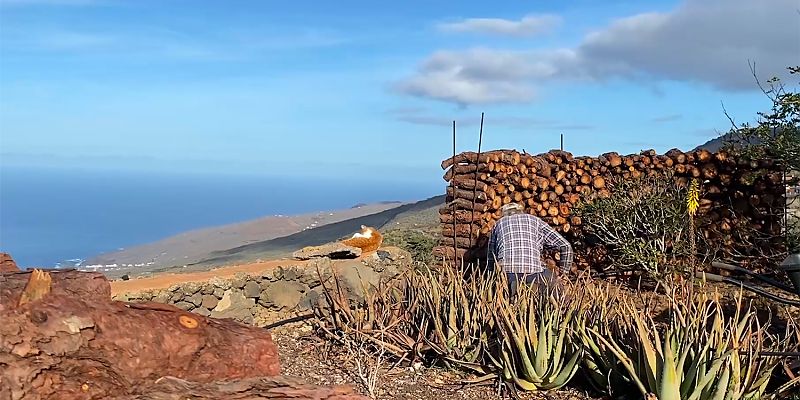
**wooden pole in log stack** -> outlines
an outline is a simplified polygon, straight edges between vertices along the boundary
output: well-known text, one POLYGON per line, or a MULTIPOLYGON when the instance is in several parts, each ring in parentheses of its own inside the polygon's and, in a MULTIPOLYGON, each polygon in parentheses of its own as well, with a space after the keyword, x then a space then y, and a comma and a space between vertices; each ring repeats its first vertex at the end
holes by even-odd
POLYGON ((472 233, 474 222, 475 206, 477 194, 477 190, 479 173, 479 167, 480 161, 482 140, 482 136, 484 120, 484 114, 482 111, 479 133, 479 138, 477 154, 475 165, 476 165, 475 172, 475 184, 473 189, 472 208, 472 214, 470 222, 469 237, 472 241, 472 233))
MULTIPOLYGON (((456 228, 456 220, 457 219, 453 218, 453 248, 454 262, 457 262, 457 251, 456 228)), ((453 165, 455 165, 456 149, 456 122, 457 121, 453 120, 452 130, 453 158, 453 165)), ((456 202, 454 201, 452 205, 452 213, 455 217, 456 211, 456 202)), ((451 183, 454 193, 455 193, 454 179, 451 183)))

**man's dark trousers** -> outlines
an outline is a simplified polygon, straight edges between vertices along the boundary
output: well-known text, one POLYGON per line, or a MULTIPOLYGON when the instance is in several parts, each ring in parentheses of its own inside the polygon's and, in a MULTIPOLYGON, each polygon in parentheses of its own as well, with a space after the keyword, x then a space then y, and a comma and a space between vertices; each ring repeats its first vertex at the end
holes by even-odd
POLYGON ((539 273, 530 274, 516 273, 506 273, 509 286, 509 290, 510 296, 514 297, 516 295, 517 289, 520 284, 535 285, 543 285, 558 292, 558 282, 554 274, 548 269, 546 269, 539 273))

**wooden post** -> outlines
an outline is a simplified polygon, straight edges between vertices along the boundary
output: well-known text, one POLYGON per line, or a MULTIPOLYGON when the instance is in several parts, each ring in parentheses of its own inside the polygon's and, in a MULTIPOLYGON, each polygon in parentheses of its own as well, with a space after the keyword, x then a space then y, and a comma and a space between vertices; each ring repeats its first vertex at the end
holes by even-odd
MULTIPOLYGON (((482 111, 479 133, 479 138, 477 154, 476 162, 475 167, 476 167, 475 174, 475 185, 473 188, 472 207, 469 234, 470 242, 472 248, 472 234, 474 222, 475 209, 475 205, 477 193, 478 180, 479 174, 479 170, 481 151, 482 137, 484 118, 484 114, 482 111)), ((455 220, 455 213, 454 215, 454 222, 455 220)))
MULTIPOLYGON (((453 202, 452 208, 453 222, 453 247, 454 251, 453 253, 454 257, 454 261, 457 262, 458 254, 457 248, 456 231, 456 217, 455 219, 456 211, 456 202, 453 202)), ((456 146, 456 122, 457 121, 453 120, 452 130, 453 160, 451 168, 455 168, 456 146)), ((455 180, 451 180, 451 187, 455 190, 455 180)))

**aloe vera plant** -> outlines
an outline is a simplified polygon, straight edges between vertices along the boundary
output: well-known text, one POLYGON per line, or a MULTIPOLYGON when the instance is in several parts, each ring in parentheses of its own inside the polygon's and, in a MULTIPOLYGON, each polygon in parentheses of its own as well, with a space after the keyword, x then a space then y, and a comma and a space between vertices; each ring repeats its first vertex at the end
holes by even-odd
POLYGON ((619 319, 628 318, 619 306, 620 297, 624 295, 620 287, 613 287, 607 284, 593 282, 587 279, 579 284, 581 306, 573 323, 575 335, 584 348, 584 354, 582 358, 582 369, 592 387, 599 392, 619 394, 629 394, 632 388, 630 379, 626 376, 624 368, 611 349, 605 342, 598 339, 590 330, 604 337, 620 336, 615 330, 619 325, 619 319))
POLYGON ((755 399, 763 397, 772 372, 780 361, 775 357, 758 357, 759 353, 767 343, 773 343, 773 349, 780 349, 781 343, 767 333, 766 326, 761 325, 750 307, 744 307, 740 297, 736 303, 736 312, 731 316, 724 315, 718 294, 703 292, 691 297, 675 291, 669 306, 670 320, 662 333, 654 319, 647 313, 643 313, 629 300, 623 301, 621 305, 630 316, 629 320, 617 320, 621 325, 617 335, 607 336, 596 329, 589 329, 590 333, 600 342, 607 346, 624 368, 627 376, 636 386, 644 397, 651 392, 660 400, 719 400, 755 399))
MULTIPOLYGON (((507 291, 499 290, 495 316, 498 329, 498 343, 493 352, 486 354, 490 360, 501 372, 503 378, 512 381, 523 390, 549 390, 561 388, 569 382, 578 370, 583 350, 573 336, 570 327, 576 315, 578 303, 567 291, 558 296, 548 290, 535 287, 521 286, 517 293, 516 299, 509 299, 507 291)), ((500 285, 504 285, 504 281, 500 280, 500 285)))
POLYGON ((464 269, 455 267, 432 271, 422 272, 411 276, 408 287, 414 292, 410 297, 418 299, 419 305, 415 314, 415 320, 422 331, 425 342, 430 350, 440 359, 446 363, 458 365, 482 374, 489 374, 482 361, 493 331, 492 309, 494 305, 495 286, 493 281, 495 273, 472 271, 468 272, 464 269))

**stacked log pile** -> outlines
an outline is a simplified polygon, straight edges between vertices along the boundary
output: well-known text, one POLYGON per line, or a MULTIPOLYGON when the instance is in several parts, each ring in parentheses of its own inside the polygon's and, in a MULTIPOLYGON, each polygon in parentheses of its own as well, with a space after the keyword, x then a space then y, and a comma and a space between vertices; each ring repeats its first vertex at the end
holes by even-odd
POLYGON ((579 262, 586 264, 593 258, 602 257, 603 249, 594 246, 590 252, 581 239, 581 218, 573 212, 577 204, 595 197, 609 195, 609 182, 618 179, 632 179, 642 176, 671 172, 679 185, 686 186, 693 177, 703 184, 700 213, 704 225, 699 227, 707 239, 720 241, 722 249, 735 253, 752 253, 760 251, 749 247, 756 241, 762 246, 773 246, 774 242, 757 239, 775 237, 781 234, 780 216, 785 201, 780 167, 771 160, 748 161, 736 159, 725 152, 712 153, 705 150, 686 152, 674 149, 661 156, 652 149, 629 155, 607 153, 597 157, 575 157, 569 152, 555 150, 539 155, 532 155, 511 150, 496 150, 480 154, 465 152, 443 161, 444 178, 448 183, 446 205, 439 210, 443 237, 435 254, 447 260, 470 261, 484 252, 490 231, 501 216, 501 206, 513 202, 523 205, 526 212, 540 217, 577 245, 579 262), (741 229, 743 222, 749 229, 741 229))

